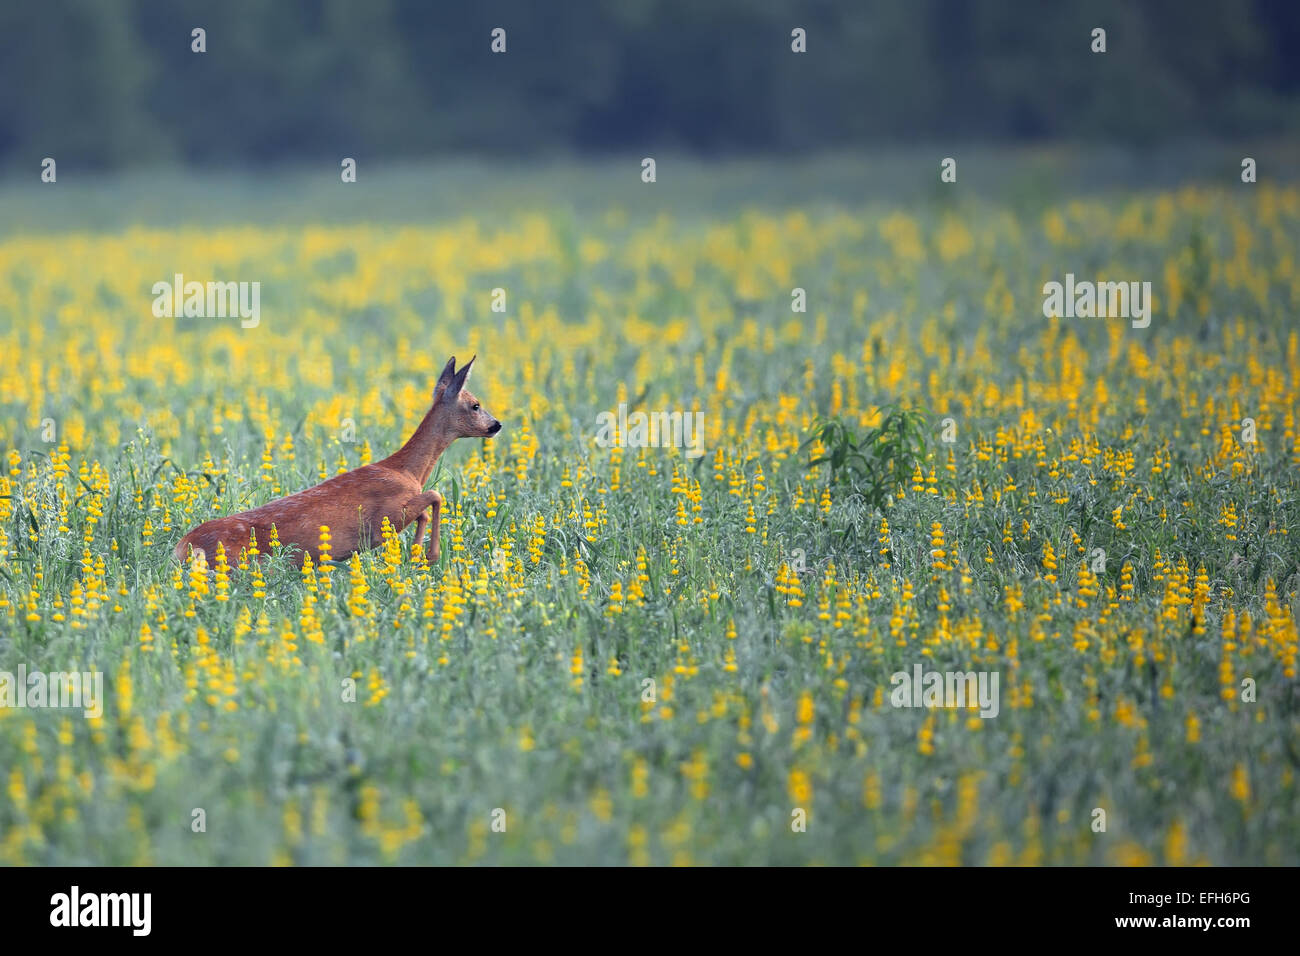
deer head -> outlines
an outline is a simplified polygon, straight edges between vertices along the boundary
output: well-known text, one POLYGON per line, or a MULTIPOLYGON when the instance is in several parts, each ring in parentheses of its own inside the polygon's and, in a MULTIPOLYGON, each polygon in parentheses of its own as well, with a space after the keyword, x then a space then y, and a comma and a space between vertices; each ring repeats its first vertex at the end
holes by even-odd
POLYGON ((489 438, 501 430, 502 424, 488 412, 474 395, 465 388, 474 362, 474 357, 457 372, 455 365, 456 357, 452 356, 444 368, 435 387, 433 410, 440 431, 451 438, 468 437, 489 438))

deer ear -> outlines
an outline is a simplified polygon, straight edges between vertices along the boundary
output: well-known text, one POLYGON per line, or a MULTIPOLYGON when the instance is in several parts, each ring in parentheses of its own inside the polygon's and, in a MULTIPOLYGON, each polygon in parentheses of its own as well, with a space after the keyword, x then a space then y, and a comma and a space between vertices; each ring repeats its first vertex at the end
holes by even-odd
POLYGON ((451 381, 452 388, 455 388, 456 394, 460 395, 460 389, 464 388, 465 382, 469 381, 469 369, 474 368, 474 360, 479 357, 475 355, 460 370, 451 381))
POLYGON ((452 381, 455 373, 455 357, 452 356, 442 371, 435 387, 435 391, 443 388, 452 381))
MULTIPOLYGON (((469 381, 469 371, 474 363, 474 359, 469 359, 469 362, 465 363, 463 368, 453 376, 442 394, 442 402, 455 402, 460 394, 460 389, 464 388, 465 382, 469 381)), ((478 358, 477 354, 474 358, 478 358)))

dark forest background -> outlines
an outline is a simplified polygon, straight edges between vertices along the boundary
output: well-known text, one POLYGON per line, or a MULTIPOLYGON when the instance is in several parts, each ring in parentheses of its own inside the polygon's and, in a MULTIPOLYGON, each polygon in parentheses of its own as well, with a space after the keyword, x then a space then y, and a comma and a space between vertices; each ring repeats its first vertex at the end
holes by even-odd
POLYGON ((419 0, 197 1, 187 0, 5 0, 0 5, 0 165, 31 166, 47 155, 92 169, 173 163, 207 166, 335 158, 398 160, 442 154, 598 153, 656 148, 712 155, 795 152, 920 141, 1074 141, 1139 148, 1180 139, 1289 136, 1300 126, 1300 4, 1292 0, 1108 0, 1030 3, 963 0, 806 0, 513 0, 451 4, 419 0), (508 52, 500 56, 489 49, 492 28, 506 28, 508 52), (1108 53, 1090 52, 1090 30, 1106 28, 1108 53), (792 54, 790 31, 806 29, 808 53, 792 54), (193 27, 207 30, 207 53, 190 52, 193 27))

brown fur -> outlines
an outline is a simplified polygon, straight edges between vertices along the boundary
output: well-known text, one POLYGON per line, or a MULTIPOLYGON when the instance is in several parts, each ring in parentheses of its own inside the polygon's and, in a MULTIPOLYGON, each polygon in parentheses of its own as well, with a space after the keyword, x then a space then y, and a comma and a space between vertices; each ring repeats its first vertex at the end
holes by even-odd
POLYGON ((173 554, 182 562, 189 556, 213 565, 218 543, 223 544, 228 563, 234 565, 255 531, 259 550, 265 555, 273 524, 282 547, 296 546, 295 563, 301 566, 304 551, 319 561, 320 526, 329 527, 331 557, 335 560, 347 560, 355 551, 381 544, 382 519, 386 516, 399 533, 413 521, 418 522, 414 546, 419 547, 427 529, 432 529, 427 554, 430 561, 438 561, 442 497, 437 491, 422 491, 439 457, 456 437, 491 437, 501 429, 500 422, 493 418, 465 388, 474 358, 457 372, 453 355, 438 380, 431 408, 409 440, 392 456, 335 477, 313 487, 238 514, 212 519, 194 528, 179 541, 173 554))

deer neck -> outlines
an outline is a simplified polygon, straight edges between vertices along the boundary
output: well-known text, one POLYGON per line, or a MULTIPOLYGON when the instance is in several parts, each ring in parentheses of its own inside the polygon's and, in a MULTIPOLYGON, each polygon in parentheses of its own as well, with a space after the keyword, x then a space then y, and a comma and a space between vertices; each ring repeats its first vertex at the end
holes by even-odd
POLYGON ((416 479, 423 488, 441 455, 457 436, 448 431, 444 423, 438 421, 435 415, 436 406, 431 408, 409 440, 394 454, 385 461, 387 465, 416 479))

